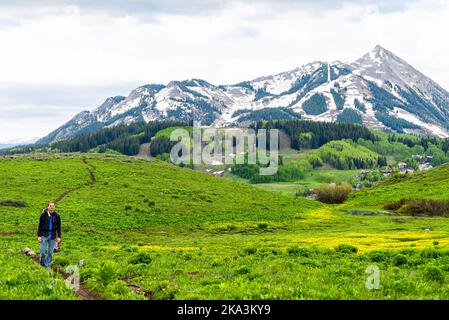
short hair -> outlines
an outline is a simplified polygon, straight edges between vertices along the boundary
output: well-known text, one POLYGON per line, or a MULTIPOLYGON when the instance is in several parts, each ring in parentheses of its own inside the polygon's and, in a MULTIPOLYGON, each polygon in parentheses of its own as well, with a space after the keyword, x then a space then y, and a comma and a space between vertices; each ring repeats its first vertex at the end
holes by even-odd
POLYGON ((49 201, 48 206, 52 205, 55 206, 55 203, 51 202, 50 203, 49 201))

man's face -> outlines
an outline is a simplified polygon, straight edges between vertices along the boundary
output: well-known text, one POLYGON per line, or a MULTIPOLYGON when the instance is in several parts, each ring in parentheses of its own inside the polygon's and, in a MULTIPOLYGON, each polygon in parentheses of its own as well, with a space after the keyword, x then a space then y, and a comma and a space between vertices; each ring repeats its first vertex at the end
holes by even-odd
POLYGON ((50 213, 53 213, 55 208, 55 205, 52 203, 48 205, 48 209, 50 213))

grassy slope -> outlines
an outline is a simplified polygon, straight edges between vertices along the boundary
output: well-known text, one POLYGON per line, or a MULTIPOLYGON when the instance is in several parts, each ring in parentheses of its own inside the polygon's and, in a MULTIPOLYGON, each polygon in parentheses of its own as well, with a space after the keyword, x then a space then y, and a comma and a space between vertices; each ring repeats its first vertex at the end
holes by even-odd
POLYGON ((177 129, 183 129, 188 131, 191 136, 193 131, 193 130, 191 126, 178 126, 176 127, 171 127, 164 129, 161 130, 156 133, 155 137, 161 137, 163 136, 169 138, 172 132, 177 129))
POLYGON ((407 175, 401 178, 391 178, 379 183, 376 187, 368 189, 364 189, 351 195, 350 199, 346 205, 350 206, 368 207, 379 208, 388 203, 394 202, 403 198, 408 199, 433 198, 438 199, 448 199, 449 195, 449 164, 445 164, 431 170, 407 175))
POLYGON ((361 170, 341 170, 333 169, 327 166, 322 168, 316 169, 311 172, 306 173, 305 178, 295 182, 283 182, 260 184, 255 184, 254 186, 267 190, 272 191, 279 192, 285 195, 290 196, 294 196, 298 192, 303 192, 310 189, 317 188, 320 184, 325 183, 330 183, 335 182, 337 183, 350 182, 352 178, 358 174, 361 170))
MULTIPOLYGON (((26 245, 38 251, 36 240, 36 224, 40 211, 47 201, 52 200, 65 190, 78 185, 82 188, 68 195, 57 207, 63 219, 63 251, 55 256, 55 264, 63 266, 84 260, 85 266, 81 271, 82 281, 91 289, 105 298, 144 298, 127 287, 126 280, 137 284, 154 299, 226 298, 347 299, 448 298, 448 279, 428 279, 427 269, 434 265, 449 271, 449 252, 444 249, 431 249, 432 259, 416 248, 432 247, 435 240, 440 241, 440 248, 449 245, 447 223, 440 219, 404 219, 401 224, 386 216, 366 217, 352 216, 342 212, 343 207, 331 207, 309 200, 286 197, 247 185, 221 179, 156 161, 152 162, 125 157, 88 155, 87 162, 95 166, 96 184, 90 186, 88 168, 77 154, 65 158, 39 160, 28 158, 0 161, 0 193, 2 199, 23 199, 28 204, 26 208, 0 207, 0 231, 18 233, 3 237, 0 249, 0 290, 5 298, 75 298, 72 293, 53 280, 49 274, 18 251, 26 245), (392 252, 388 252, 376 259, 382 273, 381 289, 370 291, 365 288, 365 269, 373 260, 368 251, 391 248, 412 250, 404 251, 407 263, 401 267, 395 266, 392 252), (339 254, 333 248, 342 242, 356 246, 362 254, 339 254), (101 266, 105 262, 115 272, 105 281, 101 281, 101 266), (304 247, 303 251, 288 250, 297 246, 304 247), (430 226, 435 232, 425 232, 430 226)), ((357 207, 356 196, 350 203, 357 207)))
POLYGON ((24 208, 0 207, 0 232, 17 234, 12 236, 0 236, 0 261, 1 259, 0 270, 2 285, 0 291, 0 299, 34 299, 75 298, 74 294, 63 285, 63 280, 44 269, 37 266, 37 264, 18 251, 25 246, 33 247, 37 251, 36 225, 40 210, 45 206, 46 202, 55 200, 59 194, 76 185, 87 184, 86 173, 83 163, 77 159, 53 160, 40 161, 39 159, 33 161, 23 158, 12 160, 1 160, 0 199, 26 199, 28 207, 24 208))
POLYGON ((316 153, 324 159, 332 157, 339 158, 343 160, 357 157, 358 158, 366 160, 377 161, 378 155, 374 152, 364 147, 348 141, 342 140, 338 140, 334 141, 331 141, 325 144, 318 149, 311 151, 311 153, 316 153))

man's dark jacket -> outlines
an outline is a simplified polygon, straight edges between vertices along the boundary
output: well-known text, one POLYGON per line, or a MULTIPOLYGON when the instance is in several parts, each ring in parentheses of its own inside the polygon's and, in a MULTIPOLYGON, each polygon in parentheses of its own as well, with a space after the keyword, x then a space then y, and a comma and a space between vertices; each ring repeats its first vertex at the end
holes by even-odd
POLYGON ((60 239, 61 237, 61 221, 59 213, 53 212, 49 217, 48 210, 49 209, 45 209, 42 213, 39 220, 38 235, 38 237, 47 237, 49 233, 50 232, 51 232, 51 238, 52 240, 56 239, 57 234, 60 239), (50 219, 52 219, 52 226, 51 231, 50 228, 50 219))

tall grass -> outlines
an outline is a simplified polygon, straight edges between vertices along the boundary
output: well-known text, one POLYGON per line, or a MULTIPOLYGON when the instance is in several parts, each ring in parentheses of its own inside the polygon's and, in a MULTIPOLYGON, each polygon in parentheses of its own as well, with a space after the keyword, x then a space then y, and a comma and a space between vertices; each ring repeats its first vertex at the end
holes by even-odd
POLYGON ((339 184, 332 183, 330 184, 322 184, 314 190, 318 200, 322 202, 331 204, 342 203, 346 200, 351 190, 351 186, 347 183, 339 184))
POLYGON ((401 213, 415 216, 417 215, 440 216, 449 216, 449 201, 445 200, 425 199, 418 199, 412 200, 402 199, 399 201, 388 204, 384 206, 385 209, 390 210, 398 211, 401 213))

